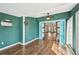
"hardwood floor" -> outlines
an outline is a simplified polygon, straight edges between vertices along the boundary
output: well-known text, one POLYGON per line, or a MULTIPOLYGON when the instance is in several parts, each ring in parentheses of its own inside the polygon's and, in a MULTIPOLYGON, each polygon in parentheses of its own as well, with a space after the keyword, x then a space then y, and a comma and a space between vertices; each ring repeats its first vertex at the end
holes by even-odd
POLYGON ((8 49, 4 50, 0 52, 0 55, 56 55, 56 51, 54 51, 59 48, 56 48, 56 49, 54 48, 59 46, 58 43, 59 42, 54 41, 51 39, 44 39, 42 40, 37 40, 29 44, 24 46, 20 45, 17 45, 8 49))
POLYGON ((46 40, 46 39, 40 41, 40 43, 39 40, 37 40, 31 43, 32 43, 25 46, 17 45, 11 48, 7 49, 0 52, 0 55, 56 55, 56 54, 62 54, 62 53, 56 52, 57 50, 56 49, 58 49, 58 43, 54 41, 48 39, 46 40), (55 50, 56 50, 56 51, 55 50))
POLYGON ((0 55, 10 55, 19 50, 20 48, 21 50, 21 45, 18 45, 14 46, 10 48, 6 49, 2 51, 0 51, 0 55))

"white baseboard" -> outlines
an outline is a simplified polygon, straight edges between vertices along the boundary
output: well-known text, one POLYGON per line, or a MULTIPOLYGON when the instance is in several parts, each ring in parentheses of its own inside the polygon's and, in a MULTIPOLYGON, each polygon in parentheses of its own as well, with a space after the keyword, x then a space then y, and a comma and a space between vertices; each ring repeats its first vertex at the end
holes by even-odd
POLYGON ((11 45, 7 46, 3 48, 0 48, 0 52, 1 51, 14 46, 18 44, 20 44, 20 42, 16 42, 18 43, 15 43, 11 45))
POLYGON ((38 39, 40 38, 36 38, 34 39, 29 41, 24 44, 20 42, 21 45, 25 45, 29 44, 38 39))
POLYGON ((27 42, 24 44, 20 42, 15 43, 11 45, 7 46, 3 48, 0 48, 0 52, 1 51, 14 46, 18 44, 22 45, 26 45, 29 44, 38 39, 39 38, 36 38, 32 40, 27 42))

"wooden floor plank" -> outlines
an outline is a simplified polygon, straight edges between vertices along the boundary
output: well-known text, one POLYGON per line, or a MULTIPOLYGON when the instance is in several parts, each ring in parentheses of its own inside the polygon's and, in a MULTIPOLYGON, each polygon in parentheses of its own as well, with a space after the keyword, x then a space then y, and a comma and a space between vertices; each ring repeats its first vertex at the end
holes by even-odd
MULTIPOLYGON (((18 45, 15 46, 8 49, 4 50, 0 52, 0 55, 56 55, 56 52, 55 54, 54 50, 52 50, 53 43, 56 43, 53 45, 57 44, 56 45, 59 43, 55 41, 54 41, 51 39, 45 39, 41 40, 37 40, 29 44, 24 46, 18 45)), ((59 46, 56 46, 54 47, 58 47, 59 46)))

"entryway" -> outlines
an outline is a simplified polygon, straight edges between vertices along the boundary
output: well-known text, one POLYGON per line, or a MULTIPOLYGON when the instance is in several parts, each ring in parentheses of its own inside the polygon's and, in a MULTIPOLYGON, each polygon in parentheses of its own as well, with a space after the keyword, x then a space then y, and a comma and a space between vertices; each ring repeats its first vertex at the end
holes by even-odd
MULTIPOLYGON (((56 48, 54 51, 56 50, 56 52, 58 54, 59 52, 57 52, 57 49, 59 49, 59 46, 62 46, 63 47, 65 45, 65 22, 64 19, 63 20, 55 20, 55 21, 43 21, 39 23, 39 39, 41 42, 40 42, 41 47, 47 48, 46 47, 48 48, 49 47, 50 50, 52 50, 54 46, 54 48, 56 48)), ((60 49, 60 51, 63 51, 60 49)), ((61 54, 62 52, 60 52, 61 54)), ((61 48, 61 47, 60 47, 61 48)))
POLYGON ((66 28, 65 30, 66 25, 64 24, 66 24, 64 19, 60 20, 56 20, 52 21, 43 21, 39 22, 39 39, 51 39, 55 41, 57 41, 62 45, 64 45, 66 40, 65 39, 65 35, 66 33, 65 32, 66 28))
POLYGON ((54 41, 59 41, 59 36, 58 38, 59 34, 59 29, 58 24, 59 26, 58 22, 53 22, 55 23, 44 23, 44 28, 43 26, 44 30, 44 33, 43 31, 44 35, 44 39, 52 39, 54 41))

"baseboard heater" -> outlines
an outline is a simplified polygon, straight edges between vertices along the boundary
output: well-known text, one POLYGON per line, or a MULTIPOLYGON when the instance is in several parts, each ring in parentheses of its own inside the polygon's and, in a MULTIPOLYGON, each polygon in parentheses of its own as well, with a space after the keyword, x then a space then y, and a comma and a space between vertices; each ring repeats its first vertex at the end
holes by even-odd
POLYGON ((68 55, 75 55, 75 54, 70 44, 67 44, 66 46, 66 50, 68 55))

